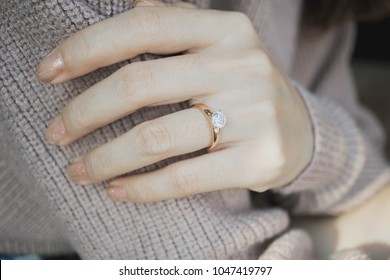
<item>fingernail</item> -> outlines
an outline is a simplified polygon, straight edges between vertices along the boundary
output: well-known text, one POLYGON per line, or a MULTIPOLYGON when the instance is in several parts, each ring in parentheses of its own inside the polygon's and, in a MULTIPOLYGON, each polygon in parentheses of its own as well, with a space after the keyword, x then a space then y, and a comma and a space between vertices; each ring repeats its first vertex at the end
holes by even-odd
POLYGON ((112 184, 110 184, 107 189, 107 192, 110 198, 114 200, 122 201, 126 201, 127 199, 127 192, 125 188, 124 187, 112 184))
POLYGON ((54 51, 47 56, 36 68, 36 74, 39 80, 46 83, 55 82, 55 79, 59 76, 62 71, 64 67, 63 59, 62 58, 60 53, 56 51, 54 51))
POLYGON ((78 160, 69 166, 67 170, 69 176, 72 181, 80 183, 87 183, 89 179, 86 171, 85 166, 82 160, 78 160))
POLYGON ((60 144, 61 140, 62 140, 65 138, 66 134, 65 128, 63 124, 61 116, 57 116, 51 123, 46 131, 46 138, 50 143, 55 144, 60 144))

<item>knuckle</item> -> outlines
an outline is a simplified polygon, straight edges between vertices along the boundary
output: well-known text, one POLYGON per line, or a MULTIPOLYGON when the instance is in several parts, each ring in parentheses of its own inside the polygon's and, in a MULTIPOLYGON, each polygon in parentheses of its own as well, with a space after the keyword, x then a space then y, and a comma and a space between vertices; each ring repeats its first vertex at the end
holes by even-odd
MULTIPOLYGON (((77 37, 75 38, 77 43, 74 47, 71 48, 72 52, 74 52, 78 58, 85 58, 92 57, 95 52, 96 48, 96 43, 91 37, 84 33, 87 33, 82 31, 80 33, 76 35, 77 37)), ((83 63, 87 63, 90 61, 92 62, 93 60, 89 60, 83 59, 83 63)), ((65 61, 67 56, 68 55, 64 55, 63 57, 65 61)))
POLYGON ((253 130, 253 135, 260 143, 264 138, 264 131, 266 128, 267 132, 272 132, 280 126, 280 120, 278 110, 279 110, 273 99, 274 97, 269 94, 270 93, 265 93, 266 96, 260 95, 256 96, 253 103, 248 105, 242 113, 242 117, 251 118, 250 125, 261 124, 263 128, 259 129, 253 130))
POLYGON ((137 63, 131 66, 128 74, 129 78, 128 80, 132 82, 129 86, 130 92, 132 92, 132 96, 138 101, 144 100, 148 99, 150 94, 156 86, 156 75, 153 67, 147 62, 142 63, 137 63))
POLYGON ((114 82, 114 93, 119 101, 123 102, 124 105, 128 107, 132 107, 141 103, 141 98, 145 90, 145 81, 141 78, 143 77, 140 73, 138 63, 133 63, 121 69, 117 73, 116 78, 114 82))
POLYGON ((234 11, 232 11, 228 13, 229 17, 228 21, 229 21, 233 29, 231 30, 235 30, 237 32, 245 34, 249 31, 252 36, 253 34, 254 28, 251 20, 245 13, 234 11))
POLYGON ((148 155, 157 155, 166 154, 172 151, 174 145, 173 138, 167 128, 160 122, 153 120, 155 121, 148 121, 140 125, 138 139, 139 139, 141 148, 143 152, 148 155))
POLYGON ((267 52, 259 48, 254 50, 249 53, 249 58, 253 61, 262 66, 271 66, 272 64, 271 58, 270 57, 267 52))
POLYGON ((236 11, 232 11, 234 12, 230 12, 230 16, 232 21, 235 25, 242 26, 252 25, 250 18, 244 13, 236 11))
MULTIPOLYGON (((135 27, 143 34, 149 36, 151 36, 160 32, 163 27, 162 14, 161 10, 157 9, 151 9, 147 7, 138 7, 138 8, 134 10, 135 14, 135 27)), ((134 26, 133 20, 129 26, 134 26)))
POLYGON ((191 194, 198 184, 198 176, 194 170, 188 167, 177 166, 177 167, 171 169, 171 180, 174 191, 180 196, 191 194))
POLYGON ((108 161, 104 160, 102 156, 96 153, 91 153, 87 155, 86 155, 84 159, 84 162, 87 173, 90 179, 94 181, 97 180, 104 179, 105 177, 105 171, 107 167, 105 163, 108 161))
POLYGON ((89 109, 86 105, 81 102, 76 98, 75 98, 65 107, 61 114, 66 130, 70 133, 83 129, 89 129, 93 126, 89 119, 89 109))
POLYGON ((117 88, 118 94, 123 101, 127 104, 131 106, 137 105, 139 106, 143 106, 150 102, 151 97, 151 93, 156 86, 156 82, 155 73, 150 65, 146 62, 137 62, 129 65, 122 70, 118 72, 117 84, 117 88))
POLYGON ((273 74, 274 67, 273 64, 271 57, 263 50, 259 48, 256 49, 251 51, 246 55, 245 60, 249 65, 253 66, 253 69, 255 73, 255 75, 260 76, 266 78, 270 78, 273 74))
POLYGON ((232 56, 232 57, 229 61, 231 64, 229 68, 234 69, 240 69, 240 72, 232 71, 232 75, 234 73, 234 77, 238 77, 245 80, 246 82, 254 85, 257 87, 264 87, 264 82, 269 83, 268 79, 273 71, 273 66, 270 58, 267 53, 257 46, 256 48, 247 49, 243 49, 232 56))

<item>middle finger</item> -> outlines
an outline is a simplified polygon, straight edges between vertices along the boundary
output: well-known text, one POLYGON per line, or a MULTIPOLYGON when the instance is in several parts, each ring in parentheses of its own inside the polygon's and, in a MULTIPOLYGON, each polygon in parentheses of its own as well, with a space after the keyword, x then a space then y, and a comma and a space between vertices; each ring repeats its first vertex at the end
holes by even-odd
POLYGON ((46 133, 47 138, 52 144, 64 145, 68 144, 99 127, 106 125, 143 107, 180 102, 212 92, 218 92, 222 91, 221 85, 226 84, 221 82, 216 76, 216 71, 211 69, 213 62, 202 63, 202 59, 196 54, 187 55, 167 58, 151 61, 129 64, 104 80, 98 83, 72 100, 52 123, 46 133))

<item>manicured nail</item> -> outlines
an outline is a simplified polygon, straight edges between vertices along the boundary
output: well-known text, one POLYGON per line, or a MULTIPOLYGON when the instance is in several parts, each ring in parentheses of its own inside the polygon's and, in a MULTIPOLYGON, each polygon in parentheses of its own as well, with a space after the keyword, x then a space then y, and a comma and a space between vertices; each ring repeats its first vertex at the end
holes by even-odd
POLYGON ((55 144, 60 144, 61 140, 62 140, 65 138, 66 134, 65 128, 63 124, 61 116, 57 116, 51 123, 46 131, 46 138, 50 143, 55 144))
POLYGON ((89 179, 86 171, 85 166, 82 160, 80 159, 79 159, 68 167, 67 171, 69 176, 72 181, 77 182, 83 184, 87 183, 89 179))
POLYGON ((107 192, 110 198, 114 200, 122 201, 126 201, 127 199, 127 192, 125 188, 124 187, 112 184, 110 184, 107 189, 107 192))
POLYGON ((47 56, 36 68, 36 74, 39 80, 40 80, 47 83, 55 82, 55 79, 59 76, 62 71, 64 67, 63 59, 62 58, 60 53, 56 51, 54 51, 47 56))

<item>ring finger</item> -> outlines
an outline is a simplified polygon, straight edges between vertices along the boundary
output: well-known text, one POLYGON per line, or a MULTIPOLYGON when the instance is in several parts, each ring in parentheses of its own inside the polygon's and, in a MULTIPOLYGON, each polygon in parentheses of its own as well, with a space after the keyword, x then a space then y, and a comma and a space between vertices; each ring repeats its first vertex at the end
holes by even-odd
MULTIPOLYGON (((86 184, 105 180, 143 167, 167 158, 196 151, 208 146, 211 141, 211 130, 208 121, 198 109, 191 108, 167 115, 154 120, 144 122, 123 135, 108 143, 88 153, 80 158, 68 168, 68 173, 71 179, 81 184, 86 184)), ((219 146, 221 147, 223 140, 223 134, 219 146)))

